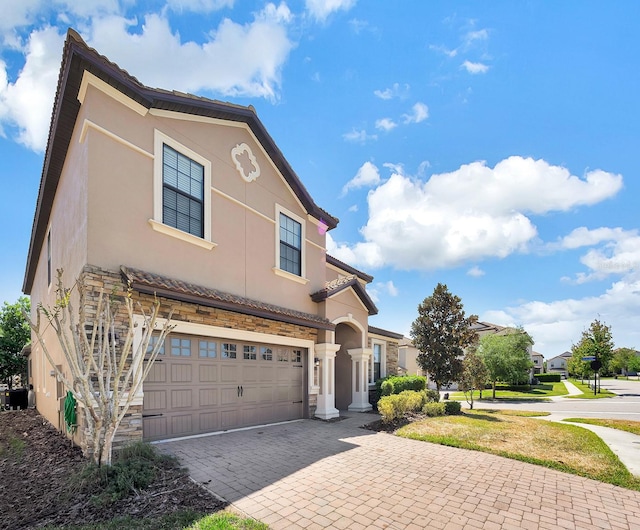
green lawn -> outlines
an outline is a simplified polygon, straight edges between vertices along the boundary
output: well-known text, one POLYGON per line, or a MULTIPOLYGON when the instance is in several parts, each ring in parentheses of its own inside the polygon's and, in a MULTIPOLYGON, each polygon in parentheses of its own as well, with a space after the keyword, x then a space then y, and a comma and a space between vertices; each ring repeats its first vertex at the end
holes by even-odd
POLYGON ((640 436, 640 422, 627 420, 607 419, 577 418, 568 418, 562 421, 569 422, 591 424, 622 430, 640 436))
POLYGON ((600 438, 592 432, 578 426, 544 421, 518 415, 507 414, 503 411, 478 411, 465 411, 464 415, 435 417, 414 422, 399 429, 396 433, 400 436, 450 446, 486 452, 559 470, 640 491, 640 478, 634 477, 600 438))
POLYGON ((595 394, 588 384, 584 383, 584 385, 580 380, 574 379, 570 379, 570 382, 574 384, 577 388, 583 392, 583 394, 574 396, 567 396, 571 398, 582 399, 597 399, 614 397, 616 395, 604 388, 601 388, 599 393, 595 394))
MULTIPOLYGON (((530 399, 541 400, 554 396, 562 396, 568 393, 564 384, 560 382, 558 383, 544 383, 537 385, 532 385, 530 390, 510 390, 510 387, 502 385, 497 385, 496 390, 496 400, 530 399)), ((450 400, 465 401, 466 398, 463 392, 455 392, 450 395, 450 400)), ((492 400, 492 389, 484 389, 482 392, 482 400, 492 400)), ((480 392, 474 391, 474 400, 478 400, 480 392)))

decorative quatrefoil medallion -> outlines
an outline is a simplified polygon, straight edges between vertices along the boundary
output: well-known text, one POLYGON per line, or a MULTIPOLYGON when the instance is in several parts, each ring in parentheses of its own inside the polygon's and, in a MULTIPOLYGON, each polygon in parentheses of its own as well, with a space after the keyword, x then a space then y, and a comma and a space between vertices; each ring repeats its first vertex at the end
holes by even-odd
POLYGON ((231 155, 237 170, 242 178, 249 183, 257 179, 260 175, 260 168, 249 146, 245 143, 239 143, 231 151, 231 155))

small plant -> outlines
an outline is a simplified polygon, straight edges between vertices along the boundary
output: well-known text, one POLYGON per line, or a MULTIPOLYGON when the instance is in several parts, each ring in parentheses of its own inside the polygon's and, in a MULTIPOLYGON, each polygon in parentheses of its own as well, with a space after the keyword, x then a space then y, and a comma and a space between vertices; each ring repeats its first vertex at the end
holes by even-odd
POLYGON ((149 486, 160 469, 174 463, 175 459, 171 457, 158 454, 152 445, 138 442, 120 449, 114 456, 114 460, 111 466, 102 466, 92 463, 84 467, 75 481, 79 489, 93 494, 92 501, 96 506, 105 506, 123 498, 131 493, 149 486))
POLYGON ((423 394, 419 392, 407 390, 400 393, 382 397, 378 402, 378 410, 384 423, 388 423, 401 418, 408 412, 412 412, 419 411, 423 405, 423 394))
POLYGON ((421 376, 390 376, 381 381, 380 388, 380 396, 386 396, 394 394, 399 394, 405 390, 420 391, 424 390, 426 387, 426 378, 421 376))
POLYGON ((461 413, 461 403, 457 401, 447 401, 443 403, 445 407, 445 414, 448 415, 456 415, 461 413))
POLYGON ((422 409, 423 413, 430 417, 442 416, 445 415, 446 408, 445 407, 446 403, 434 402, 429 402, 424 405, 422 409))
POLYGON ((425 403, 432 402, 439 402, 440 399, 440 395, 438 391, 433 389, 426 389, 422 391, 424 404, 425 403))

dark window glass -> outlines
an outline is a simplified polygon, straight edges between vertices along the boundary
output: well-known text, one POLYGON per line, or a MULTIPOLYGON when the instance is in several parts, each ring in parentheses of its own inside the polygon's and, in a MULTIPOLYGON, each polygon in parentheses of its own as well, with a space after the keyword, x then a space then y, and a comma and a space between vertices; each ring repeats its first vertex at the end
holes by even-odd
POLYGON ((301 224, 285 215, 281 213, 280 216, 280 269, 299 276, 301 275, 301 239, 302 229, 301 224))

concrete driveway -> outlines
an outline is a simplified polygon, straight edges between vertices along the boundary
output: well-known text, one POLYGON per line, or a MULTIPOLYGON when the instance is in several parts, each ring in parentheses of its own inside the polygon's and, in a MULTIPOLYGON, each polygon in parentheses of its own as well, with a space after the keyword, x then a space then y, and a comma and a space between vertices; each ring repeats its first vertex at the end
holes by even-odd
POLYGON ((270 525, 272 529, 369 528, 408 529, 442 528, 451 529, 480 528, 583 528, 640 529, 640 493, 560 472, 491 455, 400 438, 358 428, 377 417, 369 414, 349 414, 349 418, 333 423, 309 420, 160 444, 159 449, 177 456, 195 480, 233 504, 235 509, 270 525))

